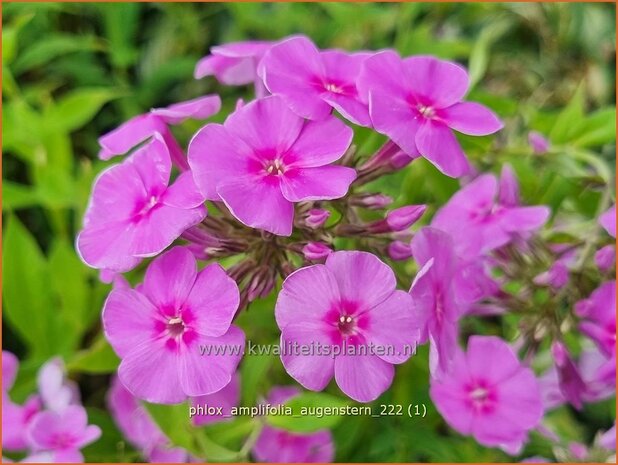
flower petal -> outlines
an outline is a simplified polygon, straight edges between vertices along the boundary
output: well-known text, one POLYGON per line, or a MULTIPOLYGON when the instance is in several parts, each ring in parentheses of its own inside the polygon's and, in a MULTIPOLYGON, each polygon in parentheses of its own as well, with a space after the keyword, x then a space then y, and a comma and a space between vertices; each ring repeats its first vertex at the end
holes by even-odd
POLYGON ((325 315, 340 298, 337 282, 328 268, 323 265, 315 265, 301 268, 289 275, 284 281, 275 306, 275 315, 278 326, 282 330, 290 324, 306 321, 318 322, 322 320, 325 315))
POLYGON ((158 309, 167 307, 177 309, 182 307, 196 281, 197 273, 197 265, 193 254, 185 248, 177 246, 153 260, 146 271, 143 284, 140 290, 158 309))
POLYGON ((480 104, 472 102, 461 102, 440 110, 438 112, 439 117, 442 118, 449 127, 459 132, 470 135, 481 136, 494 133, 503 128, 503 124, 495 114, 486 107, 480 104))
POLYGON ((273 94, 281 96, 295 113, 306 118, 319 120, 327 116, 331 110, 330 106, 321 99, 320 94, 322 90, 321 86, 325 75, 325 71, 319 51, 309 39, 303 36, 298 36, 283 41, 273 46, 265 55, 260 66, 260 71, 265 84, 269 91, 273 94))
POLYGON ((296 323, 291 323, 282 328, 281 339, 281 359, 284 366, 289 375, 306 388, 315 391, 322 391, 333 377, 335 361, 332 355, 319 355, 311 349, 317 344, 330 350, 332 343, 325 322, 303 321, 296 323))
POLYGON ((394 369, 393 365, 376 356, 370 355, 342 355, 335 358, 335 377, 337 384, 344 393, 353 399, 359 402, 369 402, 374 400, 387 390, 391 384, 394 376, 394 369))
POLYGON ((199 333, 205 336, 216 337, 224 335, 228 330, 239 305, 240 298, 237 284, 218 263, 212 263, 199 272, 185 304, 192 313, 195 319, 192 324, 199 333))
POLYGON ((331 163, 341 158, 349 147, 353 137, 353 131, 341 121, 333 117, 320 121, 311 121, 306 123, 290 150, 285 154, 284 159, 286 166, 307 168, 321 166, 331 163))
POLYGON ((250 227, 262 229, 281 236, 287 236, 291 235, 294 212, 293 204, 284 198, 278 182, 271 182, 264 177, 254 176, 245 176, 234 180, 230 180, 218 186, 217 192, 235 217, 244 224, 250 227))
POLYGON ((173 404, 182 402, 187 398, 187 394, 183 391, 179 378, 179 359, 176 350, 166 347, 166 338, 160 338, 152 341, 146 341, 138 345, 133 344, 132 348, 122 360, 118 369, 118 376, 125 387, 137 398, 153 403, 173 404))
POLYGON ((103 307, 102 319, 105 336, 119 356, 124 357, 135 347, 154 338, 156 334, 155 329, 155 318, 158 311, 147 298, 137 291, 130 289, 114 289, 109 295, 103 307))
POLYGON ((288 108, 283 99, 277 96, 271 96, 262 99, 256 100, 240 108, 230 115, 225 122, 224 126, 232 135, 241 139, 257 154, 264 153, 268 155, 283 154, 291 147, 298 137, 303 126, 304 120, 288 108))
POLYGON ((395 276, 391 268, 374 255, 366 252, 352 251, 338 251, 329 255, 325 264, 337 281, 342 299, 358 303, 364 311, 369 310, 385 300, 395 291, 396 285, 395 276))
POLYGON ((452 177, 459 177, 470 172, 470 166, 468 161, 455 136, 445 124, 437 121, 427 120, 421 126, 416 134, 415 139, 420 154, 426 158, 445 174, 452 177))
POLYGON ((369 102, 369 97, 371 93, 390 96, 391 99, 405 101, 408 93, 406 85, 405 73, 402 61, 398 54, 391 50, 386 50, 374 54, 374 55, 363 60, 360 70, 357 82, 357 88, 361 99, 365 102, 369 102))
POLYGON ((348 190, 350 185, 356 177, 356 173, 354 169, 340 166, 320 166, 322 167, 289 169, 284 175, 280 177, 280 184, 282 193, 285 198, 291 202, 296 202, 312 200, 319 200, 336 199, 345 196, 348 190))
POLYGON ((178 366, 181 386, 185 394, 192 397, 212 394, 222 389, 229 384, 241 359, 245 341, 244 333, 235 326, 231 326, 226 334, 216 338, 199 335, 194 344, 184 347, 178 358, 178 366), (201 354, 202 347, 198 348, 198 344, 203 347, 211 347, 211 354, 201 354))
POLYGON ((151 113, 160 117, 167 123, 177 125, 189 118, 198 119, 206 119, 219 112, 221 105, 221 98, 217 95, 207 95, 190 100, 173 104, 165 108, 158 108, 151 110, 151 113))
POLYGON ((161 200, 165 205, 183 209, 188 209, 197 207, 203 204, 205 199, 196 185, 191 171, 187 171, 180 174, 173 184, 167 189, 165 194, 161 200))
POLYGON ((416 344, 419 338, 419 330, 416 316, 414 310, 412 299, 406 292, 397 290, 387 299, 370 310, 368 314, 370 319, 370 325, 366 333, 367 340, 377 346, 385 354, 377 353, 380 358, 387 362, 397 364, 405 362, 416 351, 416 344))
POLYGON ((467 92, 469 81, 466 70, 458 64, 428 56, 416 56, 403 59, 403 64, 410 87, 419 103, 438 109, 442 109, 459 102, 467 92))
POLYGON ((217 185, 235 177, 248 174, 249 161, 253 158, 252 151, 243 141, 231 134, 222 124, 208 124, 198 131, 190 142, 188 152, 188 160, 196 184, 207 200, 220 200, 216 189, 217 185))

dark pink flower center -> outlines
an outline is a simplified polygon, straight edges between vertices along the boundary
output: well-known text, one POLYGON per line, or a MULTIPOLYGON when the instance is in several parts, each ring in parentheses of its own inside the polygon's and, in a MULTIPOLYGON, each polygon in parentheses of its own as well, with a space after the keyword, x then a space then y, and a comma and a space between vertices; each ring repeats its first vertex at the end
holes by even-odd
POLYGON ((495 409, 497 401, 497 395, 495 389, 489 383, 484 380, 477 380, 466 387, 467 398, 467 402, 472 409, 478 412, 485 413, 490 413, 495 409))
POLYGON ((51 437, 51 443, 54 449, 68 449, 73 448, 76 442, 76 438, 69 433, 65 432, 58 432, 51 437))
POLYGON ((357 330, 357 325, 355 320, 352 316, 348 315, 340 315, 337 325, 340 332, 343 336, 348 336, 356 334, 357 330))
POLYGON ((422 117, 429 119, 434 119, 436 116, 436 112, 434 108, 433 107, 420 104, 418 104, 416 108, 422 117))
POLYGON ((156 320, 155 327, 155 331, 158 336, 165 338, 166 347, 171 350, 175 350, 180 344, 188 345, 197 339, 197 334, 192 324, 194 317, 190 309, 184 308, 180 310, 176 310, 172 307, 160 309, 161 313, 161 318, 156 320))
POLYGON ((175 317, 168 320, 167 325, 167 330, 170 336, 175 338, 180 336, 184 333, 186 328, 182 318, 179 317, 175 317))
POLYGON ((146 199, 144 199, 136 205, 135 212, 133 217, 134 221, 139 221, 149 214, 160 205, 160 199, 158 195, 152 195, 146 199))
POLYGON ((274 158, 276 159, 266 161, 264 164, 264 170, 267 175, 275 176, 279 176, 284 174, 287 168, 281 158, 274 158))

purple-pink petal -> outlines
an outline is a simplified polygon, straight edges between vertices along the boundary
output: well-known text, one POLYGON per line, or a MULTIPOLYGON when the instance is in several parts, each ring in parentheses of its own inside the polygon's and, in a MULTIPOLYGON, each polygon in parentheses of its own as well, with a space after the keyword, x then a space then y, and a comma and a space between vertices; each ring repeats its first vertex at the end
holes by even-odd
POLYGON ((503 128, 503 124, 493 112, 483 105, 473 102, 460 102, 448 107, 441 109, 438 113, 440 117, 450 128, 462 133, 475 136, 481 136, 491 134, 503 128))

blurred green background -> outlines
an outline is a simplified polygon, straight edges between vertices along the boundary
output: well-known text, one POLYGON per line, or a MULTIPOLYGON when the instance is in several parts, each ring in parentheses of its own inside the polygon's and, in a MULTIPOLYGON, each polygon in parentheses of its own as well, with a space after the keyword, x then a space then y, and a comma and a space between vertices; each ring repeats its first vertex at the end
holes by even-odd
MULTIPOLYGON (((461 139, 466 151, 480 169, 497 172, 503 163, 510 162, 519 176, 525 202, 549 204, 560 219, 576 218, 581 232, 593 224, 603 190, 613 186, 615 174, 615 4, 468 3, 464 4, 244 3, 160 3, 66 3, 3 3, 2 61, 3 71, 2 157, 3 269, 3 347, 17 354, 24 362, 12 397, 19 401, 34 389, 35 372, 43 361, 56 354, 64 356, 72 377, 78 380, 92 419, 104 427, 104 438, 86 450, 86 459, 99 461, 136 460, 129 448, 118 448, 121 438, 104 409, 104 395, 118 360, 100 334, 99 314, 109 286, 99 283, 96 272, 84 266, 74 252, 73 244, 95 175, 110 163, 97 160, 97 138, 130 117, 156 107, 214 92, 223 97, 223 111, 213 119, 221 122, 240 97, 251 98, 251 89, 220 86, 213 77, 197 81, 192 78, 194 64, 214 45, 237 40, 257 39, 276 40, 293 33, 305 33, 323 48, 337 47, 353 50, 394 47, 402 54, 430 54, 457 61, 469 67, 472 84, 470 99, 484 102, 504 119, 507 127, 497 136, 461 139), (529 130, 538 130, 551 140, 549 153, 535 157, 526 140, 529 130)), ((338 461, 503 461, 509 458, 497 450, 481 448, 472 440, 451 434, 428 400, 426 354, 426 350, 399 369, 394 385, 380 402, 427 403, 429 410, 427 418, 343 418, 334 428, 338 461)), ((441 175, 427 163, 421 161, 373 185, 404 203, 428 203, 433 211, 457 189, 458 183, 441 175)), ((602 403, 576 414, 566 407, 555 412, 552 419, 566 438, 588 441, 599 428, 607 428, 614 414, 611 405, 602 403)), ((244 362, 243 401, 249 404, 271 386, 265 376, 280 383, 290 383, 278 361, 255 357, 244 362)), ((251 321, 250 338, 259 343, 277 340, 270 298, 256 304, 241 326, 251 321)), ((366 130, 357 130, 355 142, 362 153, 371 153, 384 139, 366 130)), ((526 453, 552 455, 547 442, 536 435, 526 453)), ((183 144, 201 124, 191 120, 174 131, 183 144)), ((486 333, 500 331, 500 322, 470 330, 486 333)), ((232 449, 237 438, 214 429, 212 438, 225 437, 232 449)))

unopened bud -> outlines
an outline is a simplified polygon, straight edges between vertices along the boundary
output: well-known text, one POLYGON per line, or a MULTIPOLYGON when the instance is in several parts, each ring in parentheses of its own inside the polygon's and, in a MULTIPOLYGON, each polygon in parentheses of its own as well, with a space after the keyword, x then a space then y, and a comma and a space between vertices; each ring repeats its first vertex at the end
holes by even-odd
POLYGON ((312 229, 316 229, 320 227, 327 221, 330 216, 330 211, 323 209, 315 208, 310 210, 304 220, 305 224, 312 229))
POLYGON ((373 233, 382 233, 403 231, 407 229, 420 219, 426 209, 426 205, 412 205, 398 208, 387 213, 386 218, 383 220, 378 221, 368 226, 368 230, 373 233))
POLYGON ((603 272, 607 271, 612 268, 615 262, 616 252, 615 246, 611 245, 607 245, 598 250, 594 256, 594 260, 598 268, 603 272))
POLYGON ((390 196, 383 194, 361 194, 357 195, 351 196, 349 201, 350 205, 357 206, 373 210, 377 209, 381 209, 391 204, 393 200, 390 196))
POLYGON ((392 242, 388 245, 387 251, 390 258, 397 261, 401 261, 409 259, 412 255, 412 251, 409 243, 402 242, 402 241, 397 240, 392 242))
POLYGON ((333 251, 326 244, 318 242, 309 242, 303 247, 302 251, 306 259, 311 261, 315 261, 325 259, 333 251))

